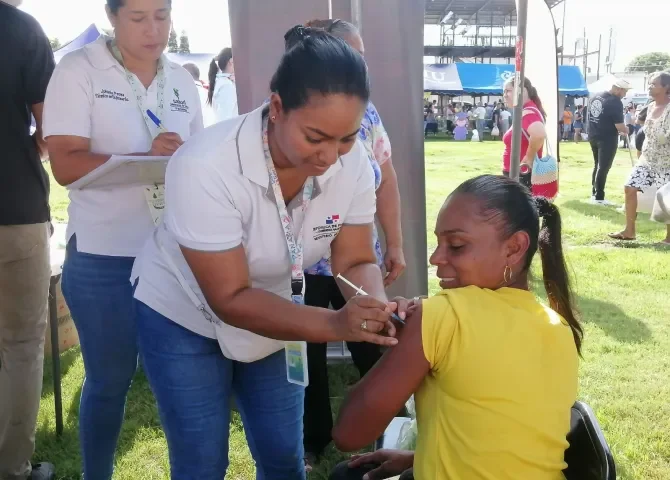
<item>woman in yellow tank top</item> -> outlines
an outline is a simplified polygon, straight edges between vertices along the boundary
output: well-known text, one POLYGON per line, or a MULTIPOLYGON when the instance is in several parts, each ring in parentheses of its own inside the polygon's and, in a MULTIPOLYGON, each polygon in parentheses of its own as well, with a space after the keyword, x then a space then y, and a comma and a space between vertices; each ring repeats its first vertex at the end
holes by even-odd
POLYGON ((399 344, 388 352, 349 395, 332 434, 336 444, 342 451, 355 451, 373 443, 414 392, 416 401, 418 434, 416 452, 381 451, 353 459, 343 477, 341 472, 330 478, 373 479, 393 477, 413 467, 416 480, 561 480, 570 421, 570 409, 576 399, 578 380, 578 360, 583 332, 577 320, 561 245, 561 219, 557 207, 542 198, 533 199, 526 188, 507 178, 488 175, 466 181, 447 198, 438 216, 435 233, 439 242, 429 261, 436 267, 442 292, 420 303, 410 302, 406 326, 399 334, 399 344), (529 268, 539 247, 549 306, 542 305, 529 290, 529 268))

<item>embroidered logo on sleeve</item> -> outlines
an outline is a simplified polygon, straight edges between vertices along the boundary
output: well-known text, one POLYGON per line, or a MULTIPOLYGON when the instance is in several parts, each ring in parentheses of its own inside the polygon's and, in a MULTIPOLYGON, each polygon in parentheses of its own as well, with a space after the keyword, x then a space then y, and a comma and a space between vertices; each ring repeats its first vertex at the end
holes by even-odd
POLYGON ((313 227, 313 239, 316 241, 328 238, 334 238, 337 234, 341 228, 340 219, 340 215, 333 215, 326 217, 325 224, 313 227))
POLYGON ((100 92, 95 94, 95 99, 109 99, 118 101, 129 102, 129 99, 124 93, 106 89, 101 89, 100 92))

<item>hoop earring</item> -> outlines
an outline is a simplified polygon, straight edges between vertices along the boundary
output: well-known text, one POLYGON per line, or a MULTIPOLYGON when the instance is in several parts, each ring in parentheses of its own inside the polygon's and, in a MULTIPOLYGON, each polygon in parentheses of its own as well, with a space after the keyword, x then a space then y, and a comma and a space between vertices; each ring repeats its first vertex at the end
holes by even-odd
POLYGON ((513 272, 511 268, 507 265, 505 268, 503 276, 504 278, 504 285, 508 285, 512 282, 513 278, 513 272))

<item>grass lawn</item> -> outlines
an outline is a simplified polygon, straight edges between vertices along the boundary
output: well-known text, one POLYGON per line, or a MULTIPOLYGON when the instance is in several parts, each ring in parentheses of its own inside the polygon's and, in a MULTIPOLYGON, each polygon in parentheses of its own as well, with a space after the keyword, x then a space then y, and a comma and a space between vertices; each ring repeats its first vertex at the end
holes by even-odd
MULTIPOLYGON (((664 226, 643 219, 639 222, 638 243, 624 245, 607 239, 606 233, 620 229, 625 218, 615 208, 594 206, 584 202, 590 195, 592 158, 588 144, 562 146, 561 196, 558 201, 564 220, 564 240, 586 332, 580 382, 580 397, 594 408, 616 458, 620 479, 667 480, 670 476, 670 312, 668 298, 670 291, 670 250, 652 245, 664 237, 664 226)), ((169 479, 167 448, 160 426, 154 401, 145 378, 139 374, 131 390, 117 457, 115 480, 169 479)), ((84 368, 77 348, 62 355, 65 431, 61 439, 56 439, 50 365, 45 365, 45 385, 38 426, 36 460, 45 459, 56 463, 60 479, 80 478, 79 442, 77 436, 77 413, 84 368)), ((487 142, 482 144, 446 142, 432 139, 426 142, 428 253, 436 246, 432 233, 437 212, 446 195, 463 180, 482 173, 497 173, 500 169, 501 142, 487 142)), ((254 479, 254 470, 239 417, 235 416, 231 428, 229 479, 254 479)), ((629 153, 621 151, 610 174, 608 199, 623 202, 622 185, 630 169, 629 153)), ((333 401, 336 409, 347 386, 357 380, 350 366, 336 366, 331 377, 333 401)), ((52 206, 56 220, 66 220, 67 195, 55 183, 52 189, 52 206)), ((344 457, 331 449, 322 465, 311 475, 311 479, 326 479, 329 468, 344 457)), ((431 293, 438 289, 436 280, 430 278, 431 293)))

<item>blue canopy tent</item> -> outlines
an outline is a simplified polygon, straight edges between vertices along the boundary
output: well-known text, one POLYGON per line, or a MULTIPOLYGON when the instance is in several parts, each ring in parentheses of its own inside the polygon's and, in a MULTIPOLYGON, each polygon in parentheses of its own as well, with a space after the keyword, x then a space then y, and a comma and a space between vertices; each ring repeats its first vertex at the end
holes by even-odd
MULTIPOLYGON (((456 63, 448 64, 424 65, 424 91, 437 94, 458 95, 466 94, 475 96, 486 95, 502 95, 505 81, 514 76, 515 66, 506 64, 456 63)), ((588 96, 589 94, 585 80, 578 67, 574 66, 558 66, 558 79, 559 93, 563 95, 578 97, 588 96)))

